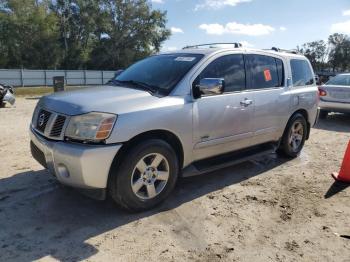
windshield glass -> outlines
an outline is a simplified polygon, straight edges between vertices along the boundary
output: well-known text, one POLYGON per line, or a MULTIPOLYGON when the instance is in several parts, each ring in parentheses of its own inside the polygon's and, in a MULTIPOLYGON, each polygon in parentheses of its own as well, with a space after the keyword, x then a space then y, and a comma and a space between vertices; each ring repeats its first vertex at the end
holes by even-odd
POLYGON ((148 87, 156 93, 164 95, 168 95, 171 91, 184 76, 194 65, 198 63, 203 56, 202 54, 182 54, 167 54, 151 56, 132 65, 115 78, 115 82, 139 84, 142 87, 148 87))
POLYGON ((350 75, 338 75, 334 77, 327 82, 326 85, 337 85, 346 86, 350 86, 350 75))

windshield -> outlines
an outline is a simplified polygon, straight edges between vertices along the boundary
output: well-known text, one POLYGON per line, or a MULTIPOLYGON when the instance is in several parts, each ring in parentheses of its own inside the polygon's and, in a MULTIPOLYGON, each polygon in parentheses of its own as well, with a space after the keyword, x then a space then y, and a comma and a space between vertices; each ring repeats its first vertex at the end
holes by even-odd
POLYGON ((202 54, 182 54, 167 54, 151 56, 132 65, 114 79, 116 82, 125 83, 129 83, 137 85, 142 88, 145 87, 149 87, 148 90, 152 90, 153 93, 157 93, 163 95, 168 95, 171 91, 192 67, 200 61, 203 56, 202 54))
POLYGON ((327 82, 326 85, 335 85, 346 86, 350 86, 350 75, 338 75, 334 77, 327 82))

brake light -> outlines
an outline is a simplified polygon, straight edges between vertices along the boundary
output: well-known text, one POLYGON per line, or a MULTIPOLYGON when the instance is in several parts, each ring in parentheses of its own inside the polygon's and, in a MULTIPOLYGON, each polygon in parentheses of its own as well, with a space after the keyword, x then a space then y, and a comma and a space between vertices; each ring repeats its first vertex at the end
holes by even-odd
POLYGON ((318 87, 319 93, 319 95, 320 97, 327 96, 327 92, 323 89, 320 87, 318 87))

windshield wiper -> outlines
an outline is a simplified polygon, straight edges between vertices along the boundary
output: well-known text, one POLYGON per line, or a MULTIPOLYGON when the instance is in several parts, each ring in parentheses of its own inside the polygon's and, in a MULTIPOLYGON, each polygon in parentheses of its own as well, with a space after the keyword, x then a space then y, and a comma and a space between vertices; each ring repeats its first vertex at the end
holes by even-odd
POLYGON ((149 84, 138 81, 132 80, 124 80, 126 81, 119 80, 115 80, 112 82, 117 83, 126 84, 130 84, 134 86, 142 87, 142 89, 143 89, 152 93, 152 94, 156 93, 159 89, 159 87, 150 85, 149 84))

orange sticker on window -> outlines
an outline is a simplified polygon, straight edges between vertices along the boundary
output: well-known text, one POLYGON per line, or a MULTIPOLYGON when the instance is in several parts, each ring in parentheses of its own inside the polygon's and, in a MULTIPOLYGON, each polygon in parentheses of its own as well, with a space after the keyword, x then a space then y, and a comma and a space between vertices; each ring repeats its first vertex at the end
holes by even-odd
POLYGON ((267 70, 264 70, 264 77, 266 82, 273 80, 272 79, 271 74, 269 69, 265 69, 267 70))

